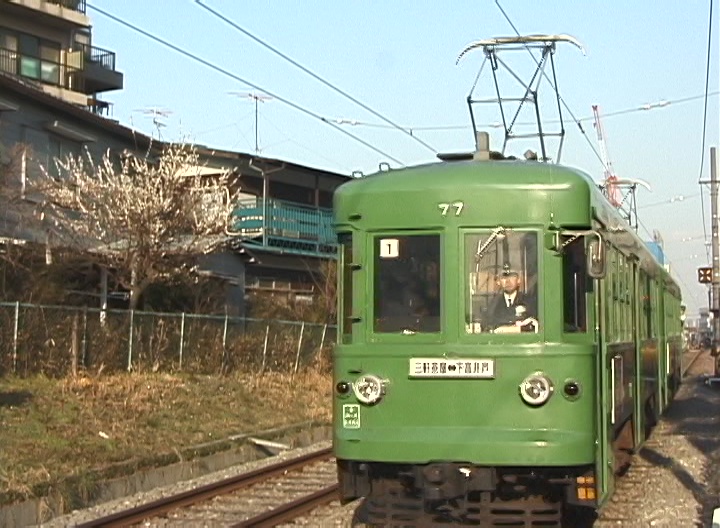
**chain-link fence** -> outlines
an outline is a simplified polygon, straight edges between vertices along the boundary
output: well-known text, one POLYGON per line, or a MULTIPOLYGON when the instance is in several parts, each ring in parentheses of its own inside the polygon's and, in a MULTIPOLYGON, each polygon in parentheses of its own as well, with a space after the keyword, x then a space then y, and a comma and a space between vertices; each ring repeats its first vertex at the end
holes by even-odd
POLYGON ((13 373, 22 376, 39 373, 51 376, 63 376, 81 371, 183 371, 201 374, 214 374, 238 371, 259 373, 266 370, 295 372, 302 367, 317 364, 329 365, 329 352, 336 335, 336 326, 304 322, 268 320, 182 313, 164 313, 10 303, 0 303, 0 374, 13 373))

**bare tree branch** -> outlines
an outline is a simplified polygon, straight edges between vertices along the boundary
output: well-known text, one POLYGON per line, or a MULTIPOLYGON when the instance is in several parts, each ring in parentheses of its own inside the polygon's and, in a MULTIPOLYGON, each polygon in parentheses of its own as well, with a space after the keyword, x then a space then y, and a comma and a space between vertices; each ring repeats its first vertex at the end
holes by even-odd
POLYGON ((127 153, 117 157, 108 151, 97 163, 87 154, 58 161, 58 176, 54 177, 46 169, 37 190, 45 197, 41 215, 47 215, 61 239, 59 243, 77 249, 121 273, 117 279, 131 292, 131 307, 135 306, 142 291, 157 278, 187 273, 187 268, 178 267, 176 257, 192 257, 209 252, 227 240, 226 229, 235 199, 228 193, 230 173, 210 170, 201 163, 195 147, 185 144, 172 144, 167 146, 156 160, 127 153))

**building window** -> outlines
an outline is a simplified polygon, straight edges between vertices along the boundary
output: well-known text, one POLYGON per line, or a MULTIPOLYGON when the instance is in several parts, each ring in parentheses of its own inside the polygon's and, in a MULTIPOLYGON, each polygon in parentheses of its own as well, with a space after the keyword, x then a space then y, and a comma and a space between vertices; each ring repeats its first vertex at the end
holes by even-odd
POLYGON ((25 77, 56 85, 60 84, 60 44, 55 42, 47 41, 29 34, 17 33, 5 28, 0 28, 0 70, 25 77))
POLYGON ((41 69, 41 80, 47 83, 56 84, 60 84, 60 50, 59 45, 55 45, 43 43, 40 46, 40 53, 41 61, 40 65, 41 69))
POLYGON ((78 157, 82 151, 82 144, 53 134, 49 134, 48 141, 48 150, 47 163, 46 167, 49 174, 56 178, 60 178, 62 174, 62 170, 58 166, 58 162, 62 163, 66 162, 69 156, 78 157))
POLYGON ((17 74, 17 65, 18 61, 17 46, 17 37, 6 29, 0 28, 0 70, 12 74, 17 74))

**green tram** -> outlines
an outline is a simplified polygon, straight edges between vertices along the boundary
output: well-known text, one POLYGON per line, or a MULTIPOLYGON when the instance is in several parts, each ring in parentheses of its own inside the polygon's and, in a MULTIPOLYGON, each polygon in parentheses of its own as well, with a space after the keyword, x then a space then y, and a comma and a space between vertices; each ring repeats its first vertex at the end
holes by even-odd
POLYGON ((334 444, 342 501, 363 497, 365 523, 386 526, 433 526, 444 523, 476 525, 562 526, 568 512, 594 512, 612 496, 616 479, 672 399, 681 381, 681 303, 679 287, 589 176, 575 169, 532 161, 487 161, 463 160, 381 172, 343 184, 335 194, 335 222, 341 245, 339 276, 339 338, 334 354, 334 444), (515 309, 516 319, 498 323, 493 314, 500 287, 512 282, 524 303, 515 309))

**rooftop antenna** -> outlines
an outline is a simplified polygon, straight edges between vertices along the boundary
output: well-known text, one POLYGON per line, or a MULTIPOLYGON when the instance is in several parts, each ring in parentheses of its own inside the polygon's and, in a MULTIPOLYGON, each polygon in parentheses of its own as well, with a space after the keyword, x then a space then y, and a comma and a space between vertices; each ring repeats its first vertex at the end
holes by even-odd
POLYGON ((261 94, 250 92, 228 92, 228 94, 237 96, 242 97, 246 97, 254 101, 255 105, 255 153, 259 154, 260 150, 259 145, 258 118, 258 103, 263 103, 266 101, 273 99, 271 96, 265 94, 261 94))
MULTIPOLYGON (((500 111, 501 125, 504 130, 504 139, 501 153, 503 157, 510 140, 519 139, 538 138, 540 145, 540 154, 538 161, 551 161, 559 162, 562 153, 565 131, 563 123, 561 101, 558 89, 554 58, 557 42, 567 42, 577 47, 585 54, 583 47, 574 37, 565 34, 553 35, 542 34, 522 36, 493 38, 475 41, 464 48, 457 59, 456 64, 469 52, 480 48, 486 56, 469 94, 467 100, 474 133, 478 130, 475 117, 476 105, 497 102, 500 111), (543 77, 547 79, 555 93, 559 126, 558 131, 549 131, 543 128, 538 97, 539 87, 543 77), (529 51, 535 62, 536 67, 528 82, 524 81, 501 56, 514 51, 529 51), (490 63, 495 91, 495 96, 480 98, 474 95, 479 78, 487 62, 490 63), (527 104, 533 106, 537 130, 531 133, 516 133, 515 128, 520 112, 527 104), (510 77, 519 84, 523 91, 520 96, 508 97, 502 95, 499 74, 506 70, 510 77), (557 153, 553 158, 549 157, 547 150, 548 146, 546 140, 549 136, 559 138, 557 153), (550 80, 545 70, 549 63, 553 80, 550 80), (514 113, 509 110, 515 105, 514 113)), ((476 146, 479 151, 478 139, 476 135, 476 146)))
POLYGON ((162 140, 161 129, 167 126, 163 120, 168 118, 173 112, 169 109, 158 107, 147 107, 149 108, 138 109, 134 112, 138 112, 148 117, 152 117, 152 122, 155 127, 157 131, 159 141, 162 140))

